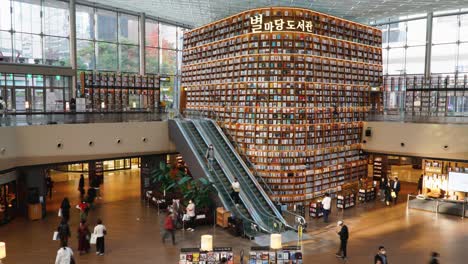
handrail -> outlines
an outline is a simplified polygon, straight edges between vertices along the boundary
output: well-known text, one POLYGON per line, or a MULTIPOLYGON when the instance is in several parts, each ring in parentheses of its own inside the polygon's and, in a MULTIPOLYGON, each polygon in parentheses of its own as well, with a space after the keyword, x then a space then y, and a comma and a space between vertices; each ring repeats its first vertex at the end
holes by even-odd
MULTIPOLYGON (((278 217, 269 213, 269 212, 265 211, 265 208, 261 207, 259 207, 260 201, 258 197, 254 194, 252 189, 247 185, 247 190, 249 193, 250 197, 252 197, 259 203, 253 203, 253 204, 249 202, 251 204, 255 207, 258 212, 256 212, 262 215, 263 216, 267 218, 265 219, 277 219, 278 217)), ((203 134, 207 133, 207 137, 211 136, 213 137, 217 136, 210 131, 203 131, 205 130, 201 128, 200 129, 200 124, 198 124, 194 122, 194 123, 202 136, 203 136, 203 134)), ((242 174, 241 173, 233 163, 232 165, 232 161, 228 161, 230 162, 230 166, 227 166, 231 169, 229 170, 235 170, 238 174, 242 174)), ((273 226, 273 230, 277 227, 281 229, 282 225, 283 225, 281 221, 274 223, 277 221, 273 220, 272 220, 274 225, 273 226)), ((219 156, 218 151, 214 154, 219 156)), ((234 177, 231 172, 232 179, 234 177)), ((270 200, 266 197, 266 201, 270 200)), ((223 163, 224 165, 224 160, 223 163)))
MULTIPOLYGON (((244 162, 247 161, 246 164, 251 165, 246 168, 253 170, 253 175, 257 175, 258 176, 254 178, 257 180, 260 179, 260 180, 266 188, 266 190, 271 194, 269 195, 274 196, 274 194, 270 187, 260 175, 253 164, 251 162, 248 158, 242 159, 244 162)), ((295 222, 301 222, 305 223, 306 221, 304 217, 300 215, 291 212, 287 210, 283 211, 280 211, 293 216, 294 216, 294 218, 295 222)), ((234 144, 240 152, 240 147, 234 137, 234 140, 229 140, 226 138, 229 142, 234 142, 234 144)), ((240 158, 242 157, 238 154, 238 151, 234 151, 236 155, 240 158)), ((292 226, 289 222, 288 224, 287 222, 288 226, 295 228, 296 227, 293 227, 295 223, 292 226)), ((226 130, 226 134, 232 137, 229 133, 230 132, 226 130)), ((225 133, 221 132, 224 137, 225 133)))
MULTIPOLYGON (((258 182, 258 177, 263 184, 261 189, 265 188, 272 197, 274 194, 270 187, 260 175, 251 161, 247 158, 241 158, 245 156, 238 155, 241 149, 234 137, 233 137, 226 128, 226 134, 230 137, 234 139, 232 140, 228 139, 223 131, 221 131, 221 135, 230 143, 234 143, 235 148, 239 151, 234 151, 234 154, 243 161, 249 165, 247 168, 252 171, 254 175, 258 176, 253 178, 257 179, 253 183, 258 182)), ((206 116, 210 116, 215 120, 217 120, 217 114, 212 110, 206 110, 202 111, 198 110, 185 109, 185 112, 194 113, 199 114, 193 117, 204 118, 203 112, 206 112, 206 116)), ((281 216, 286 222, 287 226, 292 227, 290 228, 296 229, 294 225, 300 222, 305 223, 306 221, 304 217, 300 215, 294 213, 287 210, 280 212, 288 214, 294 216, 294 224, 292 225, 288 223, 285 218, 281 216)), ((270 206, 274 206, 269 198, 268 199, 270 206)), ((215 127, 219 130, 218 126, 216 124, 215 127)), ((242 162, 240 163, 245 165, 242 162)))
MULTIPOLYGON (((194 145, 197 142, 193 142, 193 143, 189 140, 187 140, 188 144, 195 156, 199 163, 202 164, 202 169, 204 170, 205 174, 211 176, 211 175, 210 171, 206 169, 206 165, 200 157, 194 145)), ((251 220, 242 213, 235 205, 235 203, 230 195, 228 195, 229 200, 231 201, 234 206, 230 210, 234 209, 236 211, 236 215, 243 219, 244 220, 249 221, 251 225, 253 224, 257 226, 258 226, 255 222, 251 220)), ((188 135, 186 134, 191 132, 189 131, 186 132, 182 127, 182 126, 178 120, 174 119, 174 120, 179 128, 179 129, 184 136, 188 135)), ((219 175, 214 171, 212 173, 215 175, 219 182, 221 182, 219 175)), ((227 194, 229 194, 228 190, 226 188, 223 184, 218 184, 225 190, 227 194)), ((209 178, 211 183, 215 182, 214 181, 211 177, 207 177, 209 178)), ((221 194, 220 197, 223 201, 225 199, 224 198, 221 194)), ((223 204, 227 205, 226 201, 223 204)), ((220 166, 223 171, 225 170, 220 166)), ((212 184, 216 187, 217 189, 216 185, 212 184)), ((218 189, 218 193, 220 193, 219 191, 218 189)))
MULTIPOLYGON (((255 208, 255 209, 254 213, 258 215, 259 219, 258 220, 264 224, 269 227, 268 222, 265 222, 264 219, 274 219, 276 218, 272 215, 266 215, 262 212, 262 208, 258 208, 257 203, 252 203, 249 199, 247 195, 247 192, 244 190, 245 191, 240 193, 241 198, 244 197, 246 198, 241 200, 245 201, 243 202, 248 204, 251 208, 255 208)), ((216 159, 221 163, 227 168, 228 168, 226 176, 227 176, 228 180, 232 183, 235 177, 232 170, 231 166, 227 165, 222 157, 219 153, 219 151, 216 151, 215 154, 216 159)), ((200 128, 200 125, 195 122, 193 122, 195 126, 195 127, 200 134, 204 140, 204 141, 208 143, 213 143, 208 139, 209 135, 205 135, 205 131, 201 131, 204 129, 200 128)), ((248 189, 247 191, 250 191, 250 196, 252 196, 252 192, 248 189)), ((261 202, 257 200, 258 204, 261 202)), ((253 197, 257 198, 256 196, 253 197)))

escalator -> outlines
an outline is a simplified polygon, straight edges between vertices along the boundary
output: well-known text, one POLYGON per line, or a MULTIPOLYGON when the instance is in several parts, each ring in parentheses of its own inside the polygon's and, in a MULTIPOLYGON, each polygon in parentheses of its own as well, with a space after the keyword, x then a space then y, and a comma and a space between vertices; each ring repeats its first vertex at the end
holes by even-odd
POLYGON ((262 217, 264 224, 267 224, 271 230, 279 231, 284 229, 284 227, 288 225, 263 189, 237 153, 219 128, 212 120, 206 119, 200 119, 193 121, 208 143, 213 144, 215 151, 228 167, 231 173, 237 177, 241 186, 242 194, 244 194, 250 201, 257 213, 262 217))
POLYGON ((242 220, 244 235, 248 237, 253 238, 259 235, 261 231, 266 232, 270 231, 257 224, 254 219, 259 217, 253 212, 249 211, 243 203, 236 206, 231 195, 231 185, 222 164, 216 160, 213 165, 213 170, 210 171, 204 161, 204 156, 209 145, 204 140, 192 122, 183 120, 170 120, 171 134, 171 139, 179 136, 177 148, 184 156, 192 171, 199 175, 206 175, 217 191, 220 199, 226 209, 232 212, 234 216, 242 220), (180 136, 182 136, 184 140, 180 140, 180 136), (195 166, 190 166, 192 164, 195 166))

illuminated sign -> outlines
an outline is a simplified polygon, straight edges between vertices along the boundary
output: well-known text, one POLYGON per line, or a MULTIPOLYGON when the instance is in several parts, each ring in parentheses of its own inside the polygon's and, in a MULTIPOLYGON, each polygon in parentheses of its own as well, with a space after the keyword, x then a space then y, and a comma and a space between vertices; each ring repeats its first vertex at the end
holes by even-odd
POLYGON ((312 21, 301 20, 295 21, 297 20, 291 20, 277 19, 267 22, 263 22, 263 14, 260 14, 250 18, 250 22, 252 30, 252 33, 264 32, 283 31, 293 31, 312 32, 313 26, 312 21))

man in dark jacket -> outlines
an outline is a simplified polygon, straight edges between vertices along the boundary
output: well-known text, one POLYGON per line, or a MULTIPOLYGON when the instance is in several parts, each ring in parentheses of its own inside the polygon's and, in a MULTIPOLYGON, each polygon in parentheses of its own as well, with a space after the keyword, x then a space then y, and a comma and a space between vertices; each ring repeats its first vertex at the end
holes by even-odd
POLYGON ((343 221, 338 221, 338 229, 337 234, 339 235, 340 239, 340 246, 339 251, 336 255, 337 257, 345 259, 347 258, 347 243, 349 236, 348 228, 347 227, 344 223, 343 221))
POLYGON ((391 197, 393 198, 394 205, 395 204, 397 203, 398 195, 400 191, 401 186, 399 181, 397 176, 396 178, 395 176, 394 180, 391 185, 392 190, 395 194, 395 197, 391 197))
POLYGON ((382 245, 381 247, 380 245, 379 250, 374 259, 374 264, 388 264, 388 259, 387 257, 385 248, 382 245))
POLYGON ((421 174, 420 178, 418 180, 417 188, 418 194, 422 194, 423 192, 423 175, 421 174))
POLYGON ((385 202, 385 190, 387 186, 387 177, 382 177, 380 183, 379 187, 381 196, 381 201, 384 202, 385 202))

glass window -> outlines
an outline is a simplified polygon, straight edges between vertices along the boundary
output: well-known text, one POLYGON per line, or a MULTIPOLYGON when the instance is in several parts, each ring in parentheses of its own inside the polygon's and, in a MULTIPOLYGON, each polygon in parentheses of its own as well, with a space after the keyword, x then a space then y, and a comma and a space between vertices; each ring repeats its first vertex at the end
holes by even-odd
POLYGON ((138 45, 139 41, 139 36, 138 38, 139 30, 139 24, 138 17, 136 16, 129 15, 123 14, 119 14, 119 43, 129 44, 133 44, 138 45))
POLYGON ((45 61, 47 65, 64 66, 70 66, 70 61, 69 42, 68 38, 53 37, 45 36, 44 39, 44 51, 45 61))
POLYGON ((98 40, 112 42, 116 42, 117 40, 117 13, 115 12, 99 9, 97 9, 96 14, 96 18, 97 30, 96 39, 98 40))
POLYGON ((387 43, 388 39, 389 27, 387 23, 386 25, 378 26, 379 29, 382 30, 382 47, 385 47, 389 44, 387 43))
POLYGON ((146 47, 145 50, 146 73, 151 73, 155 74, 159 72, 159 50, 158 48, 154 48, 146 47))
POLYGON ((147 46, 154 47, 158 47, 159 45, 159 25, 157 21, 147 20, 146 19, 145 28, 146 32, 145 33, 145 45, 147 46))
POLYGON ((176 51, 174 50, 170 50, 162 49, 161 52, 160 71, 161 73, 166 74, 171 74, 171 75, 176 73, 176 51))
POLYGON ((78 39, 94 39, 94 9, 91 7, 79 5, 76 5, 76 35, 78 39))
POLYGON ((406 43, 406 22, 403 22, 399 23, 389 24, 389 30, 388 43, 390 47, 403 47, 406 43))
POLYGON ((180 75, 181 73, 182 55, 182 51, 177 51, 177 74, 180 75))
POLYGON ((81 40, 77 40, 77 67, 80 69, 90 70, 95 68, 94 53, 94 43, 93 41, 81 40))
POLYGON ((160 38, 161 40, 160 47, 166 49, 176 49, 176 27, 174 26, 169 25, 161 23, 160 24, 160 38))
POLYGON ((431 68, 431 73, 451 73, 455 72, 457 59, 458 45, 454 44, 449 44, 445 45, 435 45, 432 47, 431 68))
POLYGON ((406 53, 406 74, 422 74, 424 73, 425 61, 425 46, 418 46, 414 47, 408 47, 406 53))
POLYGON ((426 41, 426 23, 427 19, 421 19, 419 20, 408 21, 407 24, 407 32, 406 37, 408 46, 419 45, 425 45, 426 41))
POLYGON ((95 67, 99 70, 113 70, 113 71, 117 70, 118 66, 117 45, 118 44, 114 44, 102 42, 97 42, 96 45, 96 53, 97 67, 95 67))
POLYGON ((69 36, 69 4, 66 2, 61 2, 48 0, 44 2, 44 17, 43 21, 44 29, 44 34, 49 35, 67 37, 69 36))
POLYGON ((41 0, 28 0, 26 1, 13 1, 13 14, 14 22, 13 29, 18 32, 31 33, 41 34, 41 0))
POLYGON ((390 75, 397 75, 404 74, 405 72, 405 49, 403 48, 393 48, 389 50, 388 59, 388 63, 387 68, 389 76, 390 75))
POLYGON ((459 50, 458 63, 457 70, 460 72, 467 73, 468 71, 468 43, 462 43, 461 45, 460 43, 459 50))
POLYGON ((388 74, 388 49, 382 49, 383 65, 383 73, 384 75, 388 74))
POLYGON ((43 58, 42 53, 42 43, 40 35, 36 35, 21 33, 14 33, 14 48, 15 52, 14 57, 15 62, 20 63, 41 63, 43 58))
POLYGON ((458 39, 458 29, 459 31, 458 22, 458 16, 446 16, 444 17, 437 17, 433 18, 433 29, 432 38, 433 44, 448 43, 455 43, 458 39))
POLYGON ((0 30, 10 30, 11 28, 11 21, 10 4, 10 0, 0 0, 0 30))
POLYGON ((183 39, 184 35, 183 35, 186 30, 186 29, 178 27, 177 30, 178 28, 178 34, 177 32, 178 38, 178 46, 177 48, 178 50, 182 50, 183 48, 183 39))
POLYGON ((9 32, 4 31, 0 31, 0 60, 6 61, 7 62, 11 62, 12 56, 12 44, 11 33, 9 32))
POLYGON ((120 71, 125 72, 138 72, 139 70, 139 57, 138 46, 128 45, 124 45, 120 44, 119 46, 120 50, 119 55, 120 71))
POLYGON ((466 15, 460 15, 460 35, 459 37, 462 42, 468 41, 468 14, 464 14, 466 15))

